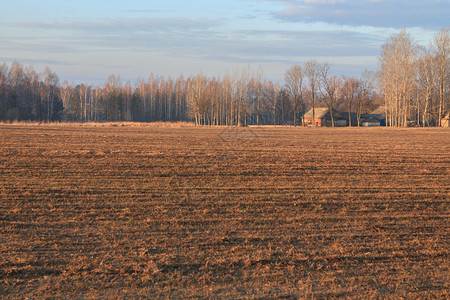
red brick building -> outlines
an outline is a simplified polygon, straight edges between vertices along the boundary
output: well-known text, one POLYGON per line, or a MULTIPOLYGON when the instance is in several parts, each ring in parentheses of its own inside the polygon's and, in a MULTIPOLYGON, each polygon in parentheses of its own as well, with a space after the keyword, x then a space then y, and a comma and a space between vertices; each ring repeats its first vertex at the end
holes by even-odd
MULTIPOLYGON (((305 114, 303 118, 305 126, 315 126, 319 127, 332 126, 331 115, 331 111, 326 107, 320 107, 314 109, 314 120, 313 117, 313 111, 312 109, 305 114)), ((333 117, 335 126, 346 126, 347 122, 337 110, 333 110, 333 117)))
POLYGON ((445 117, 441 119, 441 126, 444 127, 450 127, 450 112, 448 113, 444 116, 445 117))

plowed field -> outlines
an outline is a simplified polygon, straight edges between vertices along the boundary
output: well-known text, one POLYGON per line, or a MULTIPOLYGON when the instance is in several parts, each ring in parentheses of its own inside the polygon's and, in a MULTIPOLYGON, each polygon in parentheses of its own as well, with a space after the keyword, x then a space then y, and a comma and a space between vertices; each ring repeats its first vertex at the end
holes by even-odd
POLYGON ((450 133, 449 129, 329 128, 223 128, 51 125, 15 125, 0 125, 0 299, 77 298, 235 298, 268 297, 316 298, 337 297, 364 298, 449 298, 450 133))

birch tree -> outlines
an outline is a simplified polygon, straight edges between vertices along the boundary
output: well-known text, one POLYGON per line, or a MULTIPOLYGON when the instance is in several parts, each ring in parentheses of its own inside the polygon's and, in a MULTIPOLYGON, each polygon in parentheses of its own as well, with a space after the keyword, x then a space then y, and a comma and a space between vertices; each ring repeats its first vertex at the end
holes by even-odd
POLYGON ((435 82, 436 82, 435 77, 434 57, 428 50, 424 49, 418 62, 418 67, 417 96, 418 99, 417 104, 417 113, 420 114, 421 109, 421 119, 423 127, 430 125, 430 109, 432 105, 433 99, 432 99, 436 89, 435 82))
POLYGON ((393 118, 394 126, 407 126, 408 116, 410 101, 413 93, 416 76, 415 69, 416 53, 417 47, 410 37, 406 30, 402 30, 399 34, 392 36, 383 46, 382 55, 380 59, 381 67, 381 73, 384 91, 386 95, 386 99, 389 99, 386 104, 394 115, 393 118))
POLYGON ((439 128, 442 124, 441 121, 443 114, 446 110, 448 105, 448 97, 446 100, 446 95, 447 81, 449 76, 450 68, 449 55, 450 57, 450 26, 442 30, 435 35, 433 40, 432 49, 434 53, 435 59, 435 63, 437 79, 438 83, 439 95, 438 124, 439 128))
POLYGON ((58 84, 59 80, 58 76, 54 73, 47 67, 45 70, 45 85, 44 89, 45 97, 44 95, 46 106, 46 121, 51 121, 53 118, 55 101, 55 97, 57 93, 58 84))
POLYGON ((8 84, 7 83, 8 69, 7 65, 4 63, 0 65, 0 119, 6 119, 6 110, 7 92, 6 92, 8 84))

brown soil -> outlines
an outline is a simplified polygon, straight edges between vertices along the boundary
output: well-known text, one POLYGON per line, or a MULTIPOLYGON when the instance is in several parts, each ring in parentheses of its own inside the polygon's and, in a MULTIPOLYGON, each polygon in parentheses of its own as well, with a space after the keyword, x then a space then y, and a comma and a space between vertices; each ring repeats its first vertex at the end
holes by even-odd
POLYGON ((188 128, 121 126, 99 127, 73 125, 15 125, 0 125, 0 298, 12 299, 69 298, 246 298, 259 297, 318 298, 339 297, 362 298, 449 298, 449 249, 450 133, 449 129, 327 128, 188 128))

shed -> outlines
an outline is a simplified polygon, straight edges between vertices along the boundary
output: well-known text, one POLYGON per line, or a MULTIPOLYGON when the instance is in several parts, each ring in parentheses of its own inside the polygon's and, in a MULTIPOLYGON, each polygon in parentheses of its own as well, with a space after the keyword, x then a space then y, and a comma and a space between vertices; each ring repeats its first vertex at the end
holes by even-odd
POLYGON ((386 124, 386 110, 385 106, 379 106, 378 108, 368 114, 363 115, 360 121, 361 122, 361 126, 368 127, 381 126, 385 126, 386 124))
POLYGON ((365 119, 361 121, 361 126, 366 127, 377 127, 381 126, 381 124, 380 120, 374 119, 365 119))

